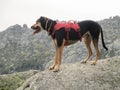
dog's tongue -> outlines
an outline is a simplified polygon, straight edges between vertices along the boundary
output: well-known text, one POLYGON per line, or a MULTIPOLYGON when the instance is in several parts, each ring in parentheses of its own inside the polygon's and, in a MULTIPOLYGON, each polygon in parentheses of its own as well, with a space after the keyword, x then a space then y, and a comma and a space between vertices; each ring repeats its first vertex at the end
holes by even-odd
POLYGON ((34 31, 32 35, 35 35, 36 31, 34 31))
POLYGON ((35 32, 34 30, 33 35, 35 35, 36 31, 35 32))
POLYGON ((34 35, 39 32, 41 31, 37 30, 33 32, 33 36, 34 35))

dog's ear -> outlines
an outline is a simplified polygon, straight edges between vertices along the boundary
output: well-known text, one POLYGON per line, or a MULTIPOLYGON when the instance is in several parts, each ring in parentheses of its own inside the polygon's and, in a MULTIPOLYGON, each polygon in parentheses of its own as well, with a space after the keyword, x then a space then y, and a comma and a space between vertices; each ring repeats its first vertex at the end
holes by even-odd
POLYGON ((56 21, 54 20, 53 22, 55 26, 56 22, 56 21))
POLYGON ((40 22, 43 29, 45 29, 46 20, 45 19, 42 15, 37 21, 38 22, 40 22))
POLYGON ((41 22, 39 23, 43 22, 43 17, 40 17, 40 18, 35 21, 37 22, 41 22))
POLYGON ((44 18, 42 15, 40 18, 44 18))

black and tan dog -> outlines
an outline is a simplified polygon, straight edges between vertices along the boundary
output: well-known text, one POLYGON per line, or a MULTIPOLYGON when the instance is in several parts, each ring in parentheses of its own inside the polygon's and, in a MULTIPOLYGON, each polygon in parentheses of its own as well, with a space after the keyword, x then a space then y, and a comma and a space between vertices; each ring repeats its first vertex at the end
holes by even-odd
POLYGON ((92 63, 92 65, 95 65, 97 61, 99 58, 100 54, 98 46, 99 35, 101 35, 102 43, 103 46, 107 51, 108 49, 105 45, 103 37, 103 32, 101 26, 96 22, 90 20, 78 22, 77 23, 80 27, 80 31, 79 29, 80 35, 78 35, 78 32, 77 32, 72 28, 69 29, 70 33, 69 31, 69 40, 67 40, 67 33, 65 29, 66 28, 60 28, 60 30, 55 31, 55 29, 54 28, 57 22, 58 21, 55 21, 45 17, 40 17, 33 26, 30 27, 34 30, 34 33, 33 34, 40 32, 42 30, 46 30, 51 37, 52 37, 56 50, 55 58, 53 64, 49 69, 54 71, 58 71, 60 67, 62 55, 63 49, 65 45, 66 42, 69 42, 69 45, 74 43, 80 40, 80 38, 82 38, 88 51, 88 55, 82 62, 82 63, 86 63, 88 61, 92 54, 91 45, 91 41, 93 44, 96 52, 96 56, 95 59, 92 63))

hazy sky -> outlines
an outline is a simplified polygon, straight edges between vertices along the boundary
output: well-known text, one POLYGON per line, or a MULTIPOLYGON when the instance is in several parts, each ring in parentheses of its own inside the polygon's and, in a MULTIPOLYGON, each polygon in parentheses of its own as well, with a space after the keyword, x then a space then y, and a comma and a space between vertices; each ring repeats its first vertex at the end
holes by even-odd
POLYGON ((45 16, 55 20, 57 19, 60 20, 77 20, 79 21, 88 19, 95 20, 100 20, 105 18, 109 18, 111 16, 119 15, 120 17, 120 0, 0 0, 0 31, 2 31, 6 29, 8 27, 15 24, 21 24, 19 25, 27 24, 29 28, 32 24, 34 24, 37 19, 41 16, 45 16))

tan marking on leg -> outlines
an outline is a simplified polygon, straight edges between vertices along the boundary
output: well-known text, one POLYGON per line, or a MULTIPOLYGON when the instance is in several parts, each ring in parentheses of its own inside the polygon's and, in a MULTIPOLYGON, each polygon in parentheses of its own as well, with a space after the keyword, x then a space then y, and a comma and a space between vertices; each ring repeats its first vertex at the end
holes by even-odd
POLYGON ((57 59, 58 53, 57 49, 58 51, 57 47, 57 43, 56 39, 54 40, 53 40, 56 51, 55 53, 55 57, 53 63, 53 64, 49 69, 49 70, 53 70, 56 65, 57 65, 57 59))
POLYGON ((65 42, 65 40, 63 40, 63 42, 60 48, 59 46, 57 49, 57 55, 58 55, 56 60, 57 62, 57 64, 55 66, 53 71, 55 72, 59 71, 59 70, 61 63, 63 50, 65 42))
POLYGON ((96 55, 95 59, 92 64, 92 65, 96 65, 97 61, 99 58, 100 54, 98 46, 98 41, 94 40, 93 43, 96 53, 96 55))
POLYGON ((91 43, 91 39, 92 39, 90 35, 86 35, 88 36, 84 37, 84 42, 86 47, 88 51, 88 56, 80 63, 86 63, 88 61, 92 54, 91 45, 90 47, 91 43))

